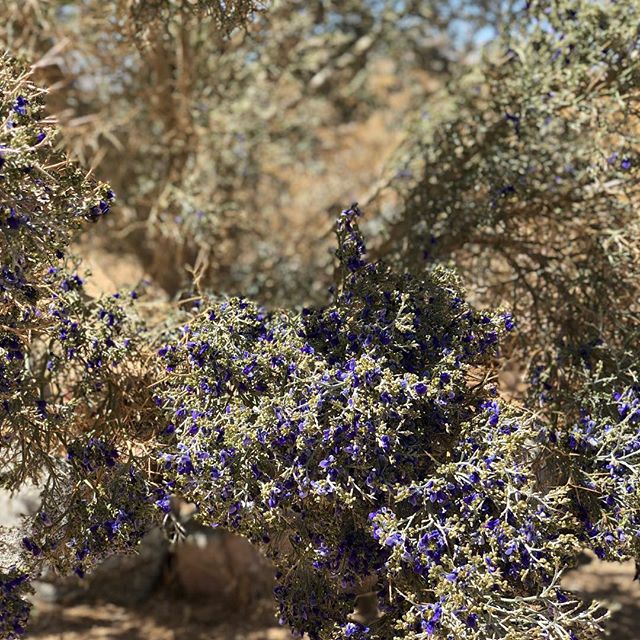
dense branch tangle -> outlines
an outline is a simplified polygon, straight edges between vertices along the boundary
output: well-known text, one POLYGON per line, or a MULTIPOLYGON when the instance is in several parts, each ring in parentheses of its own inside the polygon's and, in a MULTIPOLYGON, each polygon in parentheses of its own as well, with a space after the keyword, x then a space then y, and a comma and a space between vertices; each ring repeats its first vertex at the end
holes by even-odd
POLYGON ((451 87, 459 112, 454 119, 431 125, 435 133, 411 151, 421 159, 411 167, 419 178, 402 192, 403 204, 391 226, 380 253, 396 255, 409 269, 420 269, 431 261, 453 261, 463 273, 465 281, 489 304, 504 303, 511 307, 520 324, 524 352, 544 352, 546 364, 562 368, 589 364, 592 349, 605 345, 620 370, 624 370, 629 339, 638 328, 640 308, 640 219, 637 212, 638 179, 640 71, 637 6, 628 4, 605 7, 589 0, 581 2, 533 2, 485 59, 480 68, 451 87))

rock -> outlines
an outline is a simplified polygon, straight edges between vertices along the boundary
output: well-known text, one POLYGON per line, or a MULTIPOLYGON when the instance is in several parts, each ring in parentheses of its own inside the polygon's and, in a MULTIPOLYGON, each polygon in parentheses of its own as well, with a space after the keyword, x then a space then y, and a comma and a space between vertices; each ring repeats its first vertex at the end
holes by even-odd
POLYGON ((129 606, 138 604, 148 598, 161 579, 166 564, 169 551, 169 544, 161 530, 157 528, 151 531, 141 540, 136 553, 113 556, 104 562, 88 576, 88 595, 93 598, 112 603, 129 606))
POLYGON ((176 578, 184 594, 191 599, 208 600, 223 608, 228 608, 242 615, 252 609, 259 600, 272 597, 274 570, 272 566, 246 539, 222 530, 203 527, 189 522, 188 534, 185 540, 179 543, 174 550, 174 569, 176 578))
POLYGON ((35 487, 30 485, 26 485, 18 491, 12 494, 6 490, 0 490, 0 525, 8 528, 20 526, 22 517, 34 515, 37 511, 40 503, 40 499, 39 490, 35 487))
POLYGON ((251 632, 246 635, 246 640, 292 640, 293 636, 287 629, 280 627, 271 627, 258 631, 251 632))
POLYGON ((150 596, 161 580, 167 561, 169 550, 169 543, 160 529, 153 529, 141 540, 136 553, 124 555, 116 555, 106 560, 82 579, 72 577, 45 581, 56 589, 54 593, 48 592, 44 595, 46 600, 62 602, 69 604, 81 601, 101 601, 126 606, 135 606, 146 600, 150 596))
POLYGON ((6 490, 0 488, 0 569, 6 569, 18 563, 21 549, 21 539, 25 534, 22 527, 22 517, 34 515, 40 505, 39 490, 30 485, 26 485, 18 491, 13 494, 6 490))

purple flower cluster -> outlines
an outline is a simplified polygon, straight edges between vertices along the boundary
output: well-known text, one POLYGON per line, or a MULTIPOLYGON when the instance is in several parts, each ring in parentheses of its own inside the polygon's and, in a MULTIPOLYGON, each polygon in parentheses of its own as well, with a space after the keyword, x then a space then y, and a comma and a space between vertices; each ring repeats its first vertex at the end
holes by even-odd
POLYGON ((571 428, 553 437, 555 449, 563 455, 577 485, 573 497, 573 508, 581 525, 581 538, 584 544, 593 550, 601 559, 620 560, 637 557, 637 547, 640 536, 640 387, 633 385, 608 393, 597 393, 597 385, 593 384, 590 388, 589 408, 582 409, 580 417, 571 428))
MULTIPOLYGON (((487 638, 496 627, 535 638, 535 633, 559 624, 567 635, 588 629, 597 622, 588 614, 584 620, 571 614, 576 602, 560 587, 558 566, 569 565, 580 548, 579 537, 568 532, 576 529, 576 521, 571 513, 569 497, 562 491, 546 494, 539 488, 534 469, 541 452, 534 421, 509 411, 500 415, 495 402, 488 403, 464 426, 454 445, 433 469, 429 477, 395 490, 390 504, 369 514, 373 536, 388 554, 384 567, 396 596, 396 608, 401 604, 404 637, 415 638, 428 637, 487 638), (517 607, 517 624, 510 622, 517 607)), ((381 612, 389 606, 381 589, 381 612)))
POLYGON ((75 442, 70 448, 66 482, 75 489, 71 491, 64 488, 57 494, 44 497, 40 510, 32 522, 30 536, 23 538, 23 546, 31 556, 46 558, 50 565, 64 573, 72 572, 82 577, 88 569, 114 553, 127 552, 134 548, 149 528, 153 509, 152 491, 147 480, 133 463, 118 462, 119 454, 113 446, 94 438, 89 438, 85 443, 75 442))
POLYGON ((25 598, 29 588, 28 575, 14 568, 4 572, 0 571, 0 638, 8 640, 17 640, 24 632, 31 605, 25 598))
POLYGON ((44 113, 44 92, 35 86, 19 63, 4 55, 0 56, 0 306, 0 458, 3 462, 0 487, 14 489, 27 479, 44 488, 41 511, 21 536, 21 558, 15 573, 0 574, 0 638, 20 635, 29 609, 19 598, 45 560, 63 570, 82 573, 91 562, 134 545, 149 525, 149 490, 131 452, 138 430, 136 419, 148 426, 142 413, 144 404, 144 376, 132 355, 140 345, 142 328, 131 308, 131 300, 116 295, 93 301, 84 290, 84 279, 78 274, 79 262, 66 254, 69 246, 85 223, 108 214, 115 196, 106 185, 95 183, 61 153, 56 144, 56 130, 44 113))
POLYGON ((56 359, 69 359, 79 352, 79 334, 88 334, 79 324, 79 318, 71 319, 72 309, 76 316, 84 313, 78 291, 82 284, 78 274, 66 270, 65 252, 75 233, 96 207, 104 214, 108 211, 115 196, 108 187, 91 181, 59 152, 55 144, 56 131, 43 115, 43 92, 24 77, 24 71, 17 62, 3 55, 0 60, 0 122, 8 122, 0 130, 0 182, 3 188, 0 203, 0 401, 0 433, 4 442, 14 440, 21 424, 33 425, 33 421, 45 421, 51 417, 49 400, 43 390, 56 387, 51 375, 56 359), (40 379, 36 379, 35 371, 40 371, 40 379))
POLYGON ((98 438, 93 437, 83 444, 77 443, 72 443, 68 450, 67 459, 72 464, 78 464, 83 472, 92 472, 101 467, 113 468, 118 458, 118 453, 114 446, 109 445, 98 438))

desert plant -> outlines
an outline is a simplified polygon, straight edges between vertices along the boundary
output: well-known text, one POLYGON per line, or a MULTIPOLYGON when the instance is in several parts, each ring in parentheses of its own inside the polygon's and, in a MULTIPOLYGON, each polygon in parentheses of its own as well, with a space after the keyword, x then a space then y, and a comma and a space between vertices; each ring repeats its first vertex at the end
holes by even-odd
POLYGON ((0 10, 6 20, 0 28, 0 40, 35 61, 44 83, 60 88, 49 97, 50 110, 60 115, 66 148, 110 183, 118 194, 119 207, 112 217, 109 250, 136 253, 153 279, 173 294, 193 280, 188 267, 197 269, 201 283, 213 289, 256 297, 266 302, 305 301, 320 297, 329 278, 330 244, 317 239, 331 229, 325 208, 352 196, 342 181, 316 204, 313 196, 293 201, 288 190, 297 180, 332 175, 331 148, 338 146, 354 125, 382 106, 389 114, 390 126, 399 128, 406 108, 423 102, 427 72, 432 83, 448 75, 451 63, 469 48, 469 38, 445 32, 467 18, 482 24, 495 19, 491 10, 502 3, 481 0, 467 9, 451 2, 329 1, 264 3, 232 2, 122 1, 111 3, 70 0, 41 3, 2 0, 0 10), (383 62, 393 62, 393 87, 377 92, 375 86, 383 62), (232 7, 239 7, 238 18, 255 6, 243 28, 229 31, 232 7), (407 107, 389 105, 400 90, 407 94, 407 107))
POLYGON ((82 226, 108 215, 114 196, 108 186, 96 182, 56 148, 56 125, 43 113, 43 91, 34 85, 25 67, 5 55, 0 60, 0 452, 0 486, 13 490, 30 481, 42 488, 42 508, 22 540, 23 556, 2 553, 0 571, 2 603, 0 632, 11 635, 21 628, 25 608, 18 597, 46 557, 57 567, 81 571, 88 560, 136 542, 144 529, 139 523, 146 504, 146 483, 134 463, 135 440, 141 441, 150 426, 142 382, 148 374, 137 360, 143 329, 128 301, 138 294, 114 296, 93 300, 83 292, 83 278, 78 274, 79 263, 68 253, 70 244, 82 226), (9 609, 18 617, 12 622, 7 618, 9 609), (122 431, 135 425, 135 432, 122 431))
POLYGON ((242 298, 209 303, 160 352, 169 374, 160 396, 170 416, 164 460, 168 492, 176 492, 198 505, 201 522, 238 531, 265 549, 278 568, 276 594, 283 622, 313 638, 453 637, 457 638, 554 637, 587 637, 597 629, 594 611, 570 600, 557 581, 563 567, 569 566, 580 549, 579 524, 570 507, 572 489, 564 485, 542 489, 534 471, 548 443, 534 417, 502 405, 480 374, 495 354, 499 336, 514 328, 509 313, 479 313, 470 308, 451 273, 438 268, 421 280, 367 260, 357 224, 358 208, 350 208, 338 219, 338 282, 333 301, 327 307, 299 312, 267 311, 242 298), (351 619, 355 596, 366 582, 378 595, 382 616, 365 626, 351 619))
POLYGON ((415 129, 403 177, 414 171, 416 178, 400 189, 402 203, 388 226, 386 242, 378 249, 381 255, 396 256, 407 269, 420 271, 432 262, 454 262, 474 294, 487 305, 508 304, 520 326, 517 360, 531 375, 553 386, 557 403, 545 402, 550 411, 566 411, 584 370, 600 363, 621 373, 638 359, 637 339, 640 291, 640 222, 637 214, 640 53, 638 49, 638 7, 632 3, 572 1, 530 1, 514 21, 504 27, 502 40, 488 51, 483 62, 450 86, 454 117, 436 118, 415 129))
MULTIPOLYGON (((225 259, 215 256, 217 294, 207 293, 204 271, 197 271, 196 295, 161 307, 162 323, 146 322, 136 304, 142 289, 97 298, 88 295, 71 244, 90 222, 104 223, 115 195, 69 160, 56 144, 56 126, 43 112, 44 93, 20 64, 6 55, 0 64, 0 485, 12 490, 31 480, 42 488, 42 504, 23 532, 5 530, 0 540, 0 638, 21 635, 30 608, 24 594, 44 563, 81 575, 105 555, 134 548, 145 531, 168 512, 174 495, 194 503, 201 523, 235 530, 262 548, 278 567, 276 595, 282 622, 316 640, 413 638, 567 640, 598 637, 601 613, 595 604, 578 602, 559 583, 584 546, 606 559, 638 558, 639 490, 638 278, 635 144, 638 44, 636 5, 566 0, 529 3, 507 26, 505 61, 491 56, 455 88, 459 117, 441 126, 410 167, 418 176, 403 194, 401 210, 389 224, 371 259, 367 254, 355 204, 338 216, 335 273, 316 277, 315 306, 280 308, 259 282, 250 288, 259 300, 233 296, 242 280, 225 272, 225 259), (507 357, 531 366, 527 393, 499 389, 496 374, 507 357), (368 622, 352 617, 356 595, 365 589, 377 593, 379 615, 368 622), (458 263, 462 279, 438 261, 458 263), (476 309, 470 301, 484 298, 489 310, 476 309)), ((260 75, 269 69, 319 101, 297 113, 303 119, 328 107, 335 124, 373 50, 369 30, 391 49, 397 42, 388 22, 400 10, 406 27, 422 3, 356 6, 358 19, 325 2, 303 7, 278 3, 231 33, 215 16, 197 22, 190 7, 122 2, 118 9, 172 8, 141 18, 143 28, 115 19, 103 80, 76 86, 76 99, 108 110, 115 91, 114 128, 102 130, 94 145, 138 125, 139 144, 120 167, 112 148, 109 162, 138 223, 164 225, 157 236, 145 235, 149 247, 171 231, 160 211, 196 213, 202 202, 212 205, 202 224, 226 224, 220 208, 247 196, 262 165, 248 161, 238 172, 240 150, 216 146, 216 170, 230 179, 210 185, 198 144, 221 122, 239 126, 245 133, 287 143, 299 120, 266 135, 260 100, 275 86, 260 75), (132 104, 138 79, 159 87, 130 119, 118 120, 118 108, 132 104), (223 73, 230 93, 213 97, 206 81, 213 69, 223 73), (194 46, 207 42, 206 55, 198 59, 194 46), (115 50, 129 52, 113 67, 115 50), (324 27, 334 19, 340 38, 324 27), (297 67, 295 51, 309 53, 297 67)), ((4 28, 36 50, 49 35, 17 19, 4 28)), ((95 29, 87 45, 92 52, 70 75, 80 79, 83 66, 99 70, 105 33, 95 29)), ((87 26, 69 3, 52 3, 46 8, 62 12, 62 29, 87 26)), ((184 240, 189 251, 210 253, 210 230, 184 240)), ((287 284, 304 299, 302 279, 287 284)), ((112 8, 88 3, 98 17, 112 8)))

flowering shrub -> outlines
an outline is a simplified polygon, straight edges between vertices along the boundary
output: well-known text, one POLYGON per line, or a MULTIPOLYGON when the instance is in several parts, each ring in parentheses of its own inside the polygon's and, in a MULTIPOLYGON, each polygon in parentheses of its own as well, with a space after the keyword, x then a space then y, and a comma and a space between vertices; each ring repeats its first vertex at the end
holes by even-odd
POLYGON ((2 57, 0 72, 0 174, 2 182, 0 209, 0 355, 0 381, 2 426, 6 425, 10 415, 12 424, 47 418, 52 410, 47 407, 45 388, 51 381, 38 381, 35 372, 40 370, 28 362, 29 340, 44 329, 60 343, 60 351, 47 358, 38 348, 34 350, 44 366, 45 376, 56 370, 57 362, 74 356, 79 346, 80 325, 72 317, 71 309, 78 311, 82 301, 77 294, 83 283, 78 275, 65 269, 72 264, 65 260, 65 252, 74 234, 85 221, 101 217, 109 211, 113 195, 106 186, 88 182, 83 173, 56 150, 52 123, 42 117, 42 92, 33 85, 19 65, 7 57, 2 57))
POLYGON ((68 246, 84 223, 106 216, 115 197, 106 185, 95 183, 56 149, 54 123, 43 116, 43 94, 17 62, 5 56, 0 61, 0 459, 0 486, 14 490, 29 479, 42 488, 42 508, 22 540, 22 558, 3 554, 0 563, 2 633, 18 634, 27 610, 20 599, 29 577, 36 574, 45 558, 59 568, 82 572, 87 561, 136 542, 145 529, 139 522, 146 503, 146 481, 139 475, 132 457, 135 439, 145 427, 145 407, 140 385, 146 374, 133 358, 142 335, 142 326, 121 294, 94 301, 84 293, 78 262, 67 254, 68 246))
POLYGON ((504 409, 483 383, 472 383, 471 373, 495 354, 498 337, 513 326, 509 314, 475 313, 464 300, 451 274, 438 269, 421 281, 367 260, 356 220, 358 209, 344 211, 338 223, 340 283, 330 306, 297 313, 265 310, 241 298, 213 302, 183 328, 180 337, 160 349, 169 377, 160 396, 171 417, 163 459, 168 488, 198 504, 203 523, 233 528, 263 547, 279 568, 276 592, 283 621, 314 638, 367 637, 504 637, 516 631, 530 638, 553 633, 559 638, 595 627, 593 612, 572 602, 558 585, 558 575, 581 548, 566 490, 541 491, 532 468, 544 445, 532 420, 504 409), (350 619, 356 592, 371 578, 384 615, 366 627, 350 619))
POLYGON ((573 510, 581 525, 581 541, 602 559, 617 560, 631 558, 640 559, 639 535, 640 529, 640 468, 637 461, 640 450, 640 388, 636 381, 621 387, 619 378, 590 380, 579 415, 573 424, 551 433, 550 438, 553 448, 561 453, 564 479, 573 489, 573 510))
POLYGON ((519 363, 545 367, 545 382, 556 387, 555 402, 544 404, 551 414, 575 396, 575 371, 599 361, 619 363, 623 358, 633 363, 640 354, 632 337, 640 325, 640 223, 637 213, 638 186, 638 109, 640 70, 637 4, 578 0, 528 2, 512 24, 505 25, 498 45, 487 53, 483 62, 451 86, 455 115, 439 121, 436 113, 414 132, 419 141, 411 150, 414 160, 407 166, 417 175, 401 193, 403 202, 389 228, 384 253, 390 252, 408 269, 421 270, 426 263, 453 260, 469 288, 490 305, 507 304, 518 321, 520 340, 513 345, 519 363))
POLYGON ((579 605, 560 586, 559 578, 564 568, 573 564, 581 543, 570 507, 570 499, 564 488, 543 492, 533 472, 541 450, 533 423, 519 416, 509 415, 494 419, 497 403, 493 402, 465 430, 447 458, 434 469, 430 478, 416 481, 409 487, 396 491, 394 509, 384 508, 374 514, 374 534, 382 545, 393 548, 386 567, 396 602, 387 603, 381 608, 391 612, 395 630, 380 637, 405 637, 500 638, 518 635, 527 638, 549 637, 576 638, 597 637, 597 610, 579 605))
POLYGON ((28 575, 12 568, 8 573, 0 573, 0 637, 12 640, 21 636, 24 632, 30 609, 30 605, 24 598, 25 592, 28 586, 28 575))
MULTIPOLYGON (((14 489, 31 480, 42 489, 40 509, 20 532, 3 530, 0 545, 0 638, 14 638, 24 631, 29 583, 45 562, 60 572, 82 574, 110 553, 133 549, 147 529, 170 510, 173 495, 195 503, 201 523, 235 530, 262 548, 278 568, 275 593, 282 622, 315 640, 404 638, 573 640, 597 637, 601 613, 594 604, 576 602, 559 581, 584 546, 609 559, 639 558, 640 388, 638 384, 638 229, 634 138, 638 36, 635 4, 580 2, 530 2, 512 36, 506 64, 484 63, 485 83, 478 93, 460 90, 460 113, 425 150, 421 178, 406 194, 404 212, 389 226, 389 264, 368 258, 354 205, 339 216, 336 274, 330 302, 306 309, 267 309, 245 298, 204 295, 179 303, 193 311, 169 309, 162 329, 149 329, 137 312, 138 290, 93 299, 84 289, 85 275, 68 249, 82 227, 108 216, 115 195, 89 177, 56 148, 54 122, 43 115, 43 95, 20 65, 6 55, 0 61, 0 458, 0 487, 14 489), (513 405, 501 398, 492 380, 505 355, 535 359, 527 402, 513 405), (477 294, 486 285, 492 311, 473 309, 454 274, 430 260, 457 259, 477 294), (368 621, 352 616, 356 596, 366 590, 377 594, 379 615, 368 621), (514 317, 499 306, 512 293, 523 341, 517 342, 514 317)), ((155 152, 165 171, 144 177, 140 169, 129 183, 153 220, 159 203, 190 207, 193 192, 173 171, 192 174, 181 150, 166 163, 166 142, 183 130, 172 121, 155 152)), ((169 8, 159 51, 177 34, 186 53, 188 16, 173 3, 122 3, 130 10, 169 8)), ((256 61, 239 47, 233 59, 242 69, 256 61)), ((359 33, 350 46, 366 53, 367 37, 359 33)))

